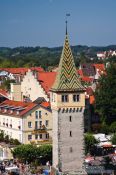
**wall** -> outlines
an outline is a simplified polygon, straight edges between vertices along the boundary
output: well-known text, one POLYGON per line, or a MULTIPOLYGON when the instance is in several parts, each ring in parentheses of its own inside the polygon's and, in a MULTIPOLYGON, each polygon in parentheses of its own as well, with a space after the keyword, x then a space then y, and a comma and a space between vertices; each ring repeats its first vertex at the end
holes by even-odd
MULTIPOLYGON (((29 141, 33 141, 37 142, 39 140, 39 136, 37 141, 36 139, 35 141, 35 134, 32 134, 35 129, 35 121, 42 121, 42 125, 45 125, 45 121, 47 120, 49 121, 49 125, 45 128, 47 128, 47 133, 49 133, 49 136, 51 139, 52 135, 52 116, 51 112, 42 107, 38 106, 37 107, 31 110, 23 117, 17 116, 13 116, 5 114, 1 114, 0 117, 0 129, 4 131, 5 133, 6 134, 15 139, 18 139, 21 143, 25 143, 26 144, 31 142, 29 141), (41 119, 38 118, 37 120, 35 117, 35 111, 42 111, 42 115, 41 119), (28 122, 32 122, 32 128, 28 127, 28 122), (30 140, 28 140, 28 135, 32 135, 32 139, 30 140), (6 125, 7 123, 8 125, 8 126, 6 125), (20 128, 18 127, 19 125, 20 127, 20 128), (12 123, 12 128, 11 126, 12 123), (3 124, 4 123, 6 124, 3 124)), ((45 140, 46 138, 46 132, 44 132, 41 140, 45 140)))
POLYGON ((4 131, 5 133, 6 134, 15 139, 18 139, 21 143, 22 141, 23 134, 22 129, 23 129, 22 122, 22 118, 17 117, 19 116, 16 117, 10 116, 6 114, 2 115, 0 113, 0 129, 4 131), (20 129, 17 127, 20 126, 20 129), (6 125, 7 123, 8 125, 8 126, 6 125), (12 128, 11 126, 12 124, 12 128))
MULTIPOLYGON (((39 121, 42 121, 42 125, 45 125, 45 121, 48 120, 49 122, 49 124, 47 128, 46 126, 47 130, 47 134, 48 132, 49 134, 50 139, 52 136, 52 113, 48 110, 45 109, 45 108, 38 106, 40 107, 37 107, 33 110, 29 112, 31 113, 27 113, 29 114, 25 116, 23 120, 23 126, 25 126, 24 131, 24 136, 23 138, 25 143, 30 143, 30 141, 35 141, 36 143, 39 139, 39 134, 40 134, 38 130, 37 133, 32 131, 36 130, 35 129, 35 121, 38 121, 38 128, 39 126, 39 121), (41 115, 41 119, 40 120, 39 116, 37 120, 35 116, 35 111, 41 111, 42 117, 41 115), (32 123, 32 127, 30 129, 28 126, 28 122, 31 122, 32 123), (32 138, 29 142, 28 138, 28 135, 32 135, 32 138), (35 133, 38 134, 38 140, 35 140, 35 133)), ((45 134, 46 136, 46 132, 41 133, 43 134, 43 136, 41 140, 45 140, 46 139, 45 134)))
POLYGON ((19 83, 11 83, 11 90, 10 95, 10 99, 16 101, 22 101, 21 87, 21 84, 19 83))
POLYGON ((39 82, 36 77, 31 70, 29 70, 24 77, 22 82, 21 83, 21 91, 23 96, 27 96, 28 97, 33 101, 37 99, 39 97, 43 97, 47 100, 45 101, 49 101, 49 99, 46 94, 45 92, 39 83, 39 82))

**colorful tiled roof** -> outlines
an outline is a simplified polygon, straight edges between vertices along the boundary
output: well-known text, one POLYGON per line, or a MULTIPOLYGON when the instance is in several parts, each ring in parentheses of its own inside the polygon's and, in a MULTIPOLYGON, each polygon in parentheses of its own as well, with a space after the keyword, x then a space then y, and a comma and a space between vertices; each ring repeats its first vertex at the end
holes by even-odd
POLYGON ((81 84, 78 78, 76 69, 73 57, 69 43, 67 34, 66 36, 63 49, 61 56, 60 62, 59 65, 59 69, 54 83, 51 89, 53 91, 77 91, 84 90, 84 88, 81 84))

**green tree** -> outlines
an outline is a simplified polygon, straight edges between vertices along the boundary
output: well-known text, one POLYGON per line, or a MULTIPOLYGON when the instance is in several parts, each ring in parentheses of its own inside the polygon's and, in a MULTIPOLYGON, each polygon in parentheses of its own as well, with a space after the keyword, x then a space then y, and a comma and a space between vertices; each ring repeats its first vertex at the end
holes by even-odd
POLYGON ((114 122, 110 125, 110 130, 112 133, 116 133, 116 121, 114 122))
POLYGON ((9 92, 10 88, 10 83, 15 83, 15 80, 11 80, 7 79, 9 80, 4 80, 4 82, 3 82, 1 87, 4 89, 8 90, 9 92))
POLYGON ((85 145, 85 154, 90 153, 92 147, 95 143, 99 143, 98 142, 95 138, 91 133, 86 133, 84 137, 85 145))
POLYGON ((102 118, 102 122, 103 121, 107 124, 109 124, 113 122, 114 120, 115 122, 116 110, 116 64, 111 64, 111 65, 106 71, 106 75, 104 75, 100 78, 99 82, 99 86, 100 87, 96 88, 95 96, 96 102, 95 106, 96 110, 102 118))
POLYGON ((112 144, 116 145, 116 132, 112 137, 111 139, 112 143, 112 144))
POLYGON ((44 165, 47 161, 50 161, 51 163, 52 159, 52 146, 50 145, 43 145, 39 147, 38 147, 40 160, 41 161, 43 162, 44 165))
POLYGON ((104 122, 102 122, 100 131, 101 133, 108 134, 110 130, 109 126, 104 122))
POLYGON ((38 162, 40 162, 44 164, 45 163, 49 160, 50 162, 52 159, 52 146, 50 145, 43 145, 39 147, 35 146, 37 145, 27 144, 22 144, 24 145, 20 145, 14 148, 14 150, 12 152, 14 157, 15 157, 24 162, 28 161, 28 163, 30 163, 34 162, 34 164, 38 162))
POLYGON ((4 136, 4 131, 2 130, 0 130, 0 142, 3 142, 4 140, 5 134, 4 136))
POLYGON ((38 150, 37 146, 29 144, 23 145, 25 144, 21 145, 20 145, 14 148, 14 150, 12 152, 14 157, 15 157, 24 162, 28 161, 30 163, 34 161, 38 158, 38 150))

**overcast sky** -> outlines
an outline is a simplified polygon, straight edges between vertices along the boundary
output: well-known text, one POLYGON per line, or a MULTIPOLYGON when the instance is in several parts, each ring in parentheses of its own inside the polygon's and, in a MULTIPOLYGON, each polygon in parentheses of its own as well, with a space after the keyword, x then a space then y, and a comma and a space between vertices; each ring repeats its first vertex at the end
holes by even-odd
POLYGON ((113 44, 116 44, 116 0, 0 0, 0 47, 4 46, 6 47, 29 46, 45 46, 49 47, 62 46, 64 41, 65 31, 65 14, 70 12, 70 16, 68 20, 68 30, 70 42, 71 45, 78 45, 78 44, 91 46, 93 45, 97 46, 101 46, 113 44))

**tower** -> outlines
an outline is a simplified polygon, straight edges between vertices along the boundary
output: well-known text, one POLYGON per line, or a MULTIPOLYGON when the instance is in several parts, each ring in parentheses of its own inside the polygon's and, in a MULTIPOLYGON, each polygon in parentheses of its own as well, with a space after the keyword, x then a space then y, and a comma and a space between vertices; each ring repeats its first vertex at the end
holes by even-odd
POLYGON ((58 73, 57 74, 56 79, 51 89, 50 95, 52 112, 53 118, 53 166, 58 168, 64 172, 77 172, 82 171, 83 159, 84 154, 83 153, 83 120, 83 113, 85 105, 85 97, 84 88, 81 84, 78 78, 76 68, 75 66, 73 57, 69 43, 67 31, 67 20, 66 22, 66 34, 63 48, 60 60, 58 73))

